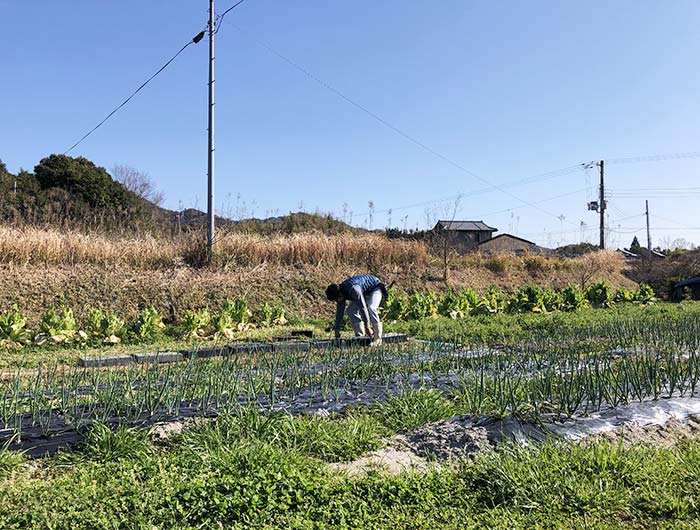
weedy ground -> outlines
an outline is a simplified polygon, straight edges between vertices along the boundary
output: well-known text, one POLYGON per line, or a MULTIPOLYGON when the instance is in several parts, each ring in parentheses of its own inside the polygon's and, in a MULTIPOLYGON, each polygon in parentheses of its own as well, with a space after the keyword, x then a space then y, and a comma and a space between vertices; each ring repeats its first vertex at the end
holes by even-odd
MULTIPOLYGON (((245 297, 255 306, 264 302, 281 303, 291 318, 317 318, 333 312, 323 295, 326 286, 355 274, 373 272, 388 283, 395 282, 398 292, 435 290, 444 292, 447 287, 443 277, 445 263, 423 242, 389 239, 380 235, 343 233, 334 235, 311 233, 263 236, 252 234, 222 232, 216 236, 219 244, 213 266, 202 268, 198 257, 202 252, 203 233, 184 234, 176 238, 131 237, 49 229, 0 227, 0 311, 16 304, 33 325, 52 304, 64 304, 74 308, 98 306, 128 319, 144 307, 153 306, 165 317, 180 318, 185 310, 208 306, 218 307, 226 298, 245 297)), ((624 260, 614 252, 600 252, 577 258, 546 258, 541 256, 487 255, 449 256, 449 284, 454 288, 471 287, 483 295, 492 284, 511 293, 527 283, 560 289, 571 283, 585 287, 604 277, 614 287, 633 287, 635 283, 626 278, 624 260)))
MULTIPOLYGON (((126 425, 116 428, 93 422, 82 447, 33 462, 5 449, 0 450, 0 528, 547 528, 697 528, 700 523, 700 441, 692 437, 661 446, 601 440, 578 443, 547 442, 527 447, 506 445, 465 460, 393 475, 377 471, 351 477, 330 464, 349 461, 385 445, 387 437, 464 412, 520 413, 524 402, 583 406, 579 393, 604 399, 634 400, 636 392, 647 400, 672 392, 669 383, 693 393, 698 377, 698 306, 693 304, 628 307, 571 314, 503 315, 462 320, 432 319, 404 325, 427 341, 427 350, 444 341, 501 348, 482 357, 458 358, 448 355, 423 360, 408 350, 413 367, 372 362, 364 353, 352 353, 351 365, 337 353, 325 352, 325 369, 305 372, 289 355, 276 364, 266 357, 250 378, 242 376, 244 365, 192 365, 180 380, 195 391, 226 392, 217 382, 226 368, 235 384, 264 393, 280 383, 276 369, 300 380, 295 392, 309 383, 324 387, 355 378, 388 382, 419 367, 426 386, 326 417, 262 413, 257 408, 234 407, 213 420, 201 421, 166 440, 152 441, 149 431, 126 425), (431 375, 457 369, 483 373, 484 386, 464 386, 459 393, 445 393, 430 387, 431 375), (520 369, 524 360, 541 368, 530 376, 520 369)), ((152 373, 145 385, 126 388, 148 390, 181 377, 174 368, 152 373)), ((160 397, 151 392, 145 401, 160 397)))
POLYGON ((548 442, 530 449, 513 446, 421 473, 388 475, 378 472, 352 478, 329 467, 330 463, 351 459, 382 444, 384 437, 402 427, 434 419, 434 411, 421 419, 398 424, 394 411, 401 406, 397 403, 326 418, 264 416, 251 410, 194 426, 163 445, 153 445, 145 431, 124 427, 116 431, 95 425, 82 450, 28 463, 16 454, 0 449, 0 527, 5 528, 400 528, 697 528, 700 484, 700 442, 691 440, 669 447, 638 446, 628 447, 604 441, 583 445, 548 442))

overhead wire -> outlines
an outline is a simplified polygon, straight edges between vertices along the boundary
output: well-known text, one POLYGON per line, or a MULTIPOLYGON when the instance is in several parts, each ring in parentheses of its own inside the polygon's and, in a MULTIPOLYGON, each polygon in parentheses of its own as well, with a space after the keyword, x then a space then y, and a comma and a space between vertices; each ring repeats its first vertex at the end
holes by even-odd
POLYGON ((633 163, 650 162, 670 160, 678 160, 683 159, 700 158, 700 151, 693 151, 689 152, 685 152, 666 154, 649 155, 632 157, 618 158, 604 158, 606 164, 624 164, 633 163))
POLYGON ((243 3, 246 0, 240 0, 227 9, 220 15, 216 17, 214 34, 217 34, 220 29, 223 20, 227 13, 228 13, 243 3))
POLYGON ((63 152, 63 156, 67 154, 80 144, 99 128, 123 107, 138 93, 149 83, 164 70, 188 47, 199 42, 204 36, 206 28, 196 35, 188 42, 173 56, 152 75, 134 91, 121 103, 113 110, 101 121, 94 127, 85 134, 69 148, 63 152))
MULTIPOLYGON (((101 121, 94 127, 85 134, 62 154, 66 155, 76 147, 86 139, 99 128, 123 107, 140 91, 166 68, 190 45, 200 42, 208 29, 208 23, 204 28, 188 42, 158 70, 143 83, 101 121)), ((214 34, 218 33, 221 24, 226 14, 242 4, 246 0, 240 0, 227 9, 221 15, 217 15, 214 34)))
POLYGON ((272 46, 253 35, 248 31, 235 24, 232 25, 245 34, 260 46, 279 58, 318 84, 346 102, 410 142, 473 178, 483 182, 492 188, 552 217, 558 218, 557 215, 540 207, 533 203, 522 198, 468 169, 439 152, 425 143, 410 135, 358 102, 343 93, 295 61, 278 51, 272 46))
MULTIPOLYGON (((445 202, 454 201, 461 198, 470 197, 495 191, 493 187, 486 187, 453 195, 439 199, 424 201, 416 203, 378 210, 372 210, 374 214, 381 213, 385 213, 404 210, 422 206, 428 206, 445 202)), ((519 186, 567 175, 581 170, 581 165, 579 164, 539 174, 519 180, 500 185, 504 188, 519 186)), ((349 217, 363 217, 369 215, 369 211, 360 213, 354 213, 349 217)))

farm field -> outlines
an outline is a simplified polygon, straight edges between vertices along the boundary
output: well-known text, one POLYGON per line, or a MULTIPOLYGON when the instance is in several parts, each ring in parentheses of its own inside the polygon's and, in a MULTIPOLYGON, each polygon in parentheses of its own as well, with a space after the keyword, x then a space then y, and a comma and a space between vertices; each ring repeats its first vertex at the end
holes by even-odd
POLYGON ((374 349, 311 348, 296 352, 262 352, 169 364, 141 364, 124 368, 84 369, 73 366, 58 371, 50 361, 23 374, 21 369, 1 383, 0 435, 8 446, 0 452, 0 520, 2 528, 148 528, 249 527, 338 528, 592 527, 611 528, 691 527, 697 520, 697 496, 699 475, 700 309, 696 303, 660 304, 541 314, 494 314, 457 319, 433 318, 388 324, 390 330, 408 332, 415 340, 374 349))

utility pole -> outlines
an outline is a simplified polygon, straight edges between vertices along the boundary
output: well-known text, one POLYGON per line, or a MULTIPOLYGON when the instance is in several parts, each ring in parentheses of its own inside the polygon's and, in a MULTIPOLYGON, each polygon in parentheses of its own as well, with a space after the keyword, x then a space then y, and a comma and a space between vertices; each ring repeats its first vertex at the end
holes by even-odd
POLYGON ((649 211, 648 200, 645 201, 646 205, 646 220, 647 238, 647 242, 648 254, 651 255, 652 248, 651 245, 650 227, 649 218, 649 211))
POLYGON ((600 225, 600 250, 605 249, 605 212, 606 206, 605 202, 604 181, 604 160, 599 161, 600 175, 600 192, 599 203, 600 225))
POLYGON ((208 104, 208 194, 207 209, 208 217, 208 235, 207 258, 208 263, 212 263, 214 252, 214 231, 215 227, 214 200, 214 0, 209 0, 209 67, 208 104))

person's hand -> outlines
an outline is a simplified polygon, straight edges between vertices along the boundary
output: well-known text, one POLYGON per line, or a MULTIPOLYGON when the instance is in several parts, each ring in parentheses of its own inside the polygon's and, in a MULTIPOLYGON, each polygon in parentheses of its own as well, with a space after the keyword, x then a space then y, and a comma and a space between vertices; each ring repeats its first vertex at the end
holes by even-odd
POLYGON ((373 337, 373 330, 372 326, 368 324, 365 329, 365 335, 370 338, 373 337))

